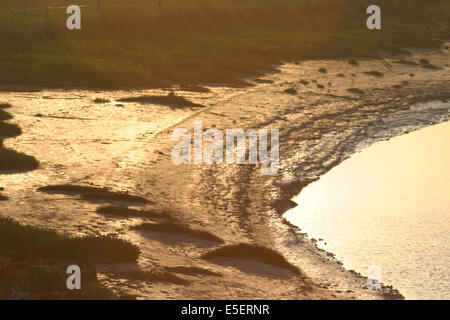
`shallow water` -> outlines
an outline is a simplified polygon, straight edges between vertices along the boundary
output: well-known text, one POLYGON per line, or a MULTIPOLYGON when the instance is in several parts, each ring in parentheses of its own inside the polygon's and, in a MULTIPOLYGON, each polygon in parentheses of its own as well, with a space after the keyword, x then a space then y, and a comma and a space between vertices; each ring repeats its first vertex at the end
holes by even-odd
POLYGON ((310 238, 318 240, 318 246, 334 254, 347 267, 375 279, 373 266, 379 268, 381 282, 395 287, 408 299, 450 299, 450 244, 449 240, 450 220, 450 121, 433 126, 372 145, 331 170, 319 180, 309 185, 293 200, 300 205, 286 213, 285 217, 292 223, 300 227, 310 238))

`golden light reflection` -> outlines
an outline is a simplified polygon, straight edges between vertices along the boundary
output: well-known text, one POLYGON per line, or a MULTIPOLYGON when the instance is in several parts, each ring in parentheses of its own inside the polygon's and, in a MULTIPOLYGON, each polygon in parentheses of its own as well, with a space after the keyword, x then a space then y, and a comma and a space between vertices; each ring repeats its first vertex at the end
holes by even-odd
POLYGON ((448 267, 450 263, 448 253, 450 249, 448 239, 450 220, 450 121, 383 142, 378 143, 355 155, 323 176, 320 180, 305 188, 299 196, 293 200, 300 205, 285 215, 288 220, 297 225, 312 238, 325 240, 319 245, 334 253, 343 261, 345 266, 363 273, 369 265, 379 265, 382 269, 386 282, 394 285, 409 298, 450 298, 448 267), (433 265, 433 272, 429 272, 429 265, 433 265))

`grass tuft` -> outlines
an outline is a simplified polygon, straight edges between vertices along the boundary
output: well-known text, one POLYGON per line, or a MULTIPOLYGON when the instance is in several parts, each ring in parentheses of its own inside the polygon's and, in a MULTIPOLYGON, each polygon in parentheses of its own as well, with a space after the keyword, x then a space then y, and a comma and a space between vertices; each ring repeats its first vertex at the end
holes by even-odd
POLYGON ((183 234, 206 240, 223 243, 223 240, 211 233, 201 230, 191 229, 185 226, 183 226, 174 222, 164 222, 162 223, 144 223, 133 227, 132 229, 151 231, 155 232, 171 234, 183 234))
POLYGON ((118 201, 123 202, 146 203, 151 203, 148 199, 138 196, 130 195, 128 193, 124 193, 111 191, 107 188, 94 187, 77 185, 64 184, 62 185, 55 185, 40 187, 39 186, 38 191, 49 193, 72 194, 76 194, 80 195, 84 199, 95 200, 118 201))
POLYGON ((291 271, 297 274, 301 274, 300 270, 295 266, 288 262, 282 255, 275 251, 266 247, 254 244, 246 244, 242 243, 235 245, 229 245, 214 249, 208 252, 201 257, 204 259, 229 258, 234 258, 252 260, 264 263, 291 271))
POLYGON ((384 76, 383 73, 380 72, 375 70, 371 70, 373 71, 365 71, 362 73, 376 77, 380 77, 384 76))
POLYGON ((305 80, 304 81, 303 79, 298 82, 301 83, 303 85, 308 85, 309 83, 309 81, 305 80))
POLYGON ((285 89, 284 92, 285 93, 293 95, 296 95, 297 94, 297 90, 294 88, 287 88, 289 89, 285 89))
POLYGON ((20 153, 16 151, 10 149, 4 148, 0 148, 0 170, 33 170, 39 168, 39 163, 34 157, 20 153))
POLYGON ((142 96, 125 98, 120 99, 117 101, 124 102, 135 102, 143 104, 155 104, 167 106, 171 107, 173 109, 181 108, 196 107, 204 107, 203 105, 197 104, 192 102, 181 96, 177 96, 173 91, 167 95, 142 96))
POLYGON ((96 209, 96 212, 100 214, 109 215, 126 216, 130 217, 153 218, 158 218, 173 219, 167 211, 163 210, 159 211, 147 210, 139 210, 121 206, 103 206, 96 209))
POLYGON ((101 16, 96 9, 96 0, 83 0, 82 4, 88 6, 89 10, 83 10, 82 30, 75 32, 67 30, 65 22, 67 16, 63 8, 66 0, 52 1, 61 3, 57 9, 52 2, 48 17, 44 19, 42 15, 42 0, 1 0, 0 5, 0 40, 2 47, 0 54, 0 84, 21 85, 118 87, 123 86, 133 87, 137 86, 166 88, 183 84, 242 84, 247 76, 259 76, 262 72, 273 71, 275 65, 284 61, 297 61, 305 59, 355 57, 374 58, 379 57, 379 50, 395 53, 408 53, 399 46, 432 47, 442 48, 442 39, 448 39, 448 23, 450 19, 449 0, 401 0, 383 1, 383 9, 393 14, 386 15, 384 22, 387 27, 378 42, 373 32, 361 27, 361 20, 367 7, 367 0, 327 0, 324 6, 324 1, 300 0, 260 0, 163 0, 162 9, 156 6, 157 1, 141 0, 110 0, 103 6, 101 16))
POLYGON ((12 119, 12 118, 11 114, 7 112, 0 108, 0 121, 4 121, 12 119))
POLYGON ((4 217, 0 217, 0 248, 2 253, 7 253, 7 255, 23 257, 29 256, 33 259, 72 260, 78 260, 86 258, 90 258, 97 262, 119 262, 134 261, 138 258, 140 251, 138 247, 114 235, 90 235, 82 237, 69 237, 60 235, 53 231, 25 225, 19 223, 10 218, 4 217))
POLYGON ((110 101, 109 99, 101 98, 97 98, 92 101, 95 103, 100 104, 105 103, 109 103, 110 101))
POLYGON ((2 109, 11 108, 11 104, 0 104, 0 170, 33 170, 39 168, 39 163, 34 157, 26 155, 4 147, 3 144, 3 138, 9 138, 14 137, 20 135, 22 132, 20 128, 17 125, 3 122, 4 120, 8 120, 12 118, 11 114, 10 114, 2 109))
POLYGON ((363 94, 363 91, 357 88, 350 88, 346 90, 348 91, 346 92, 357 94, 363 94))
POLYGON ((9 123, 1 122, 0 123, 0 138, 9 138, 18 136, 22 134, 22 132, 20 128, 17 125, 9 123))

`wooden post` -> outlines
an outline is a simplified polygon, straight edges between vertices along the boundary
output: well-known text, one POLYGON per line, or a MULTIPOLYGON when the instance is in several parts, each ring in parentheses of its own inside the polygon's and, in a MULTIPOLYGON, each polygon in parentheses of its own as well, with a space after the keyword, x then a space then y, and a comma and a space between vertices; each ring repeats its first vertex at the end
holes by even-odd
POLYGON ((162 0, 158 0, 158 6, 160 10, 162 6, 162 0))
POLYGON ((101 0, 97 0, 97 8, 100 13, 101 10, 101 0))

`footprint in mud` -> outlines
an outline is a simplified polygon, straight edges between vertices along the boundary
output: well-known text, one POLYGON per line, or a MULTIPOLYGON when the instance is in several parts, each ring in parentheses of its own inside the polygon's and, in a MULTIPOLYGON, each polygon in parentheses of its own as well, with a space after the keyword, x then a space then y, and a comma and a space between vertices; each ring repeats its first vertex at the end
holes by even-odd
POLYGON ((123 202, 130 203, 147 204, 152 202, 147 199, 139 196, 131 195, 127 193, 111 191, 110 189, 106 188, 87 186, 65 184, 63 185, 54 185, 42 187, 38 188, 38 191, 47 193, 52 194, 59 194, 78 195, 84 200, 95 202, 123 202))

